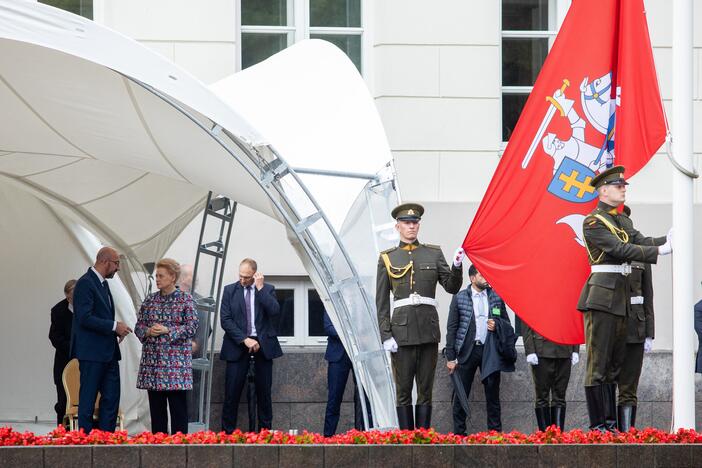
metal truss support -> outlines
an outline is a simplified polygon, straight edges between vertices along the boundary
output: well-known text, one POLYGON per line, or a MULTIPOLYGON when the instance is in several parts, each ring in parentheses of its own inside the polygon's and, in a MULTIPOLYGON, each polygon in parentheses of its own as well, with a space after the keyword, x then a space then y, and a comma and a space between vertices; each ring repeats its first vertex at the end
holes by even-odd
MULTIPOLYGON (((162 99, 210 136, 253 178, 268 197, 280 221, 286 225, 294 238, 298 252, 329 313, 336 316, 341 327, 337 330, 352 361, 358 382, 370 399, 373 413, 373 428, 384 429, 397 427, 394 386, 388 355, 382 351, 375 306, 361 280, 344 244, 312 195, 296 173, 270 145, 254 146, 232 134, 228 130, 198 114, 167 95, 146 84, 126 77, 162 99)), ((366 428, 370 428, 365 400, 361 398, 366 428)))

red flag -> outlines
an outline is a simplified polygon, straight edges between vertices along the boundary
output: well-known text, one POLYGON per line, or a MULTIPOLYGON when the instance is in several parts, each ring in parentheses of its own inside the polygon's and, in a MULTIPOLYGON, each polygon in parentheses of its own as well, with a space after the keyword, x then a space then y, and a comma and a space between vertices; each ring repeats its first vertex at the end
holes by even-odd
POLYGON ((574 0, 511 137, 463 244, 464 248, 477 268, 521 319, 543 336, 558 343, 575 344, 584 342, 582 315, 575 308, 580 291, 589 273, 586 249, 582 245, 582 220, 596 203, 596 192, 587 184, 592 177, 614 163, 626 166, 626 176, 630 177, 643 167, 665 140, 666 126, 642 0, 574 0))

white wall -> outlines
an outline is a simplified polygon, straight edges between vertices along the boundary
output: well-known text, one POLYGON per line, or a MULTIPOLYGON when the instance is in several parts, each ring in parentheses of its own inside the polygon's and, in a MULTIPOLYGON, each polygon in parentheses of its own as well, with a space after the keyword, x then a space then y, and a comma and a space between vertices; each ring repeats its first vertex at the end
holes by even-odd
POLYGON ((235 30, 237 0, 209 0, 205 2, 186 0, 94 0, 94 20, 129 36, 168 58, 175 63, 189 71, 204 82, 210 84, 235 72, 236 37, 235 30))

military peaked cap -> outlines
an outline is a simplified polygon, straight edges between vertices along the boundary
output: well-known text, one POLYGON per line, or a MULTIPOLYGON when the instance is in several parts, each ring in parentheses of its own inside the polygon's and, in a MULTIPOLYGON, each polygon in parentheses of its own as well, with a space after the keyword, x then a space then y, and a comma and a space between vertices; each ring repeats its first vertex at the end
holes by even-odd
POLYGON ((629 185, 624 178, 625 167, 621 166, 614 166, 597 175, 591 180, 590 185, 596 188, 598 188, 604 185, 629 185))
POLYGON ((399 221, 403 220, 406 221, 419 221, 424 213, 424 207, 419 204, 415 203, 405 203, 400 205, 399 205, 393 209, 391 214, 393 218, 399 221))

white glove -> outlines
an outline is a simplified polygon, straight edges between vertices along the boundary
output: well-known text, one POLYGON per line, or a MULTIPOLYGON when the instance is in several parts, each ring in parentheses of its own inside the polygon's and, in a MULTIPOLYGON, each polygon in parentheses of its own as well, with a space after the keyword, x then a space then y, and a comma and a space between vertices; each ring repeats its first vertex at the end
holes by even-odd
POLYGON ((573 366, 579 363, 579 353, 575 352, 572 353, 571 362, 573 366))
POLYGON ((527 354, 526 359, 527 363, 533 366, 538 365, 538 356, 534 353, 532 353, 528 355, 527 354))
POLYGON ((646 353, 650 353, 652 350, 653 342, 653 338, 649 337, 646 337, 644 343, 644 352, 646 353))
POLYGON ((384 341, 383 344, 384 349, 393 353, 397 352, 398 348, 398 346, 394 338, 392 337, 389 339, 384 341))
POLYGON ((453 265, 458 268, 462 265, 463 260, 465 257, 465 252, 463 248, 459 247, 455 252, 454 256, 453 265))
POLYGON ((658 251, 661 256, 670 254, 672 252, 673 248, 673 238, 674 232, 673 228, 671 228, 666 236, 666 243, 663 245, 658 247, 658 251))

